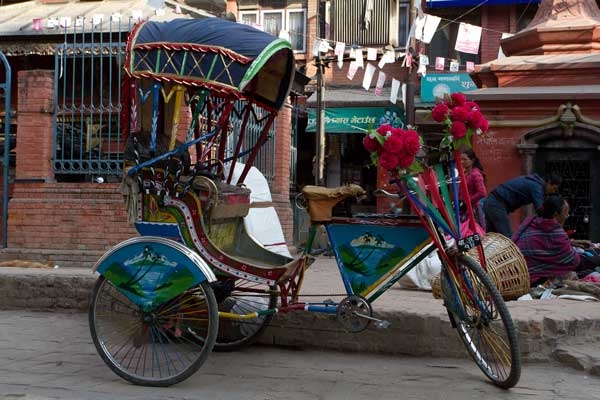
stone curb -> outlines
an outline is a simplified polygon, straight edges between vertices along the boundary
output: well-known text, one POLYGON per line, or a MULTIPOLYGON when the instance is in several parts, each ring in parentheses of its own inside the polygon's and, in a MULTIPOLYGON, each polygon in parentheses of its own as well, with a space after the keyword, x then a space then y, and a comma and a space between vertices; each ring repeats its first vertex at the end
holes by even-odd
MULTIPOLYGON (((330 315, 304 312, 276 313, 271 324, 258 341, 264 344, 318 348, 342 351, 386 353, 425 357, 469 357, 451 325, 441 300, 433 299, 430 293, 397 290, 406 298, 392 301, 385 295, 374 304, 374 316, 388 321, 392 324, 386 329, 378 329, 371 325, 364 331, 357 333, 349 333, 330 315)), ((555 360, 600 377, 600 307, 596 304, 570 301, 551 300, 543 302, 508 302, 509 309, 518 328, 523 362, 544 362, 555 360)), ((44 269, 0 268, 0 309, 51 310, 61 312, 87 312, 89 297, 97 276, 89 270, 70 268, 44 269)))

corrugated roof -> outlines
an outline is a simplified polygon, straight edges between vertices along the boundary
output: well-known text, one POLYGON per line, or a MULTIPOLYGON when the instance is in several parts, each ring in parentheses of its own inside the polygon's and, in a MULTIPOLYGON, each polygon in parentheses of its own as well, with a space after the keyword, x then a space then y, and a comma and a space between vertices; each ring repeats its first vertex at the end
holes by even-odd
MULTIPOLYGON (((60 3, 43 3, 39 1, 31 1, 0 7, 0 51, 9 56, 38 54, 43 55, 54 54, 56 45, 64 42, 65 33, 69 34, 78 33, 129 32, 138 18, 156 21, 166 21, 178 18, 198 18, 215 16, 206 11, 170 0, 130 0, 79 1, 70 0, 60 3), (64 27, 49 27, 51 18, 59 22, 66 19, 70 18, 70 26, 64 27), (34 30, 34 19, 41 19, 41 30, 34 30), (157 9, 155 5, 165 5, 157 9)), ((203 0, 208 8, 213 10, 225 5, 224 0, 203 0)))

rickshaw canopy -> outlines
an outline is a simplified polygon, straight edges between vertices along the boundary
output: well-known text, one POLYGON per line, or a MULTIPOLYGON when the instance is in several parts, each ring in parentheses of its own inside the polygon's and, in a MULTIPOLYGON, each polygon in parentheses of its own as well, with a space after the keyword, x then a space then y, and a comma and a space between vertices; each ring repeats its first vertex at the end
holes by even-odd
POLYGON ((247 25, 218 18, 208 18, 199 19, 177 19, 166 22, 147 21, 139 23, 132 32, 128 41, 125 71, 134 78, 150 78, 159 81, 206 88, 214 92, 221 93, 224 97, 233 96, 238 99, 251 98, 269 108, 279 109, 288 95, 292 84, 294 71, 294 60, 293 51, 289 42, 247 25))

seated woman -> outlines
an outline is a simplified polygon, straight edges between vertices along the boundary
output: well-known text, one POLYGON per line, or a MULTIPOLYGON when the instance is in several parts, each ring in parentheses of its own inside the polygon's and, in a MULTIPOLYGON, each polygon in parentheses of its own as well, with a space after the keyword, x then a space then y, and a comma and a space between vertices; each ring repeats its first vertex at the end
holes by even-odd
POLYGON ((564 230, 563 225, 569 214, 569 205, 561 196, 553 195, 546 198, 535 216, 529 217, 524 220, 512 238, 522 253, 526 261, 530 275, 530 283, 532 287, 545 282, 550 282, 567 278, 571 276, 577 279, 573 272, 581 272, 589 267, 595 260, 587 260, 572 245, 586 246, 587 241, 572 241, 564 230))

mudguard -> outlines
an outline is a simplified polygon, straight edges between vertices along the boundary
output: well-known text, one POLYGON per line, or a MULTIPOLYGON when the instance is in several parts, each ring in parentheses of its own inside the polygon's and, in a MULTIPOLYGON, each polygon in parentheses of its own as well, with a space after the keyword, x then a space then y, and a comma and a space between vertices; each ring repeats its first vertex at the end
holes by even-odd
POLYGON ((129 239, 118 244, 108 251, 96 262, 93 269, 102 275, 120 291, 143 310, 147 311, 173 298, 204 281, 212 282, 216 280, 215 274, 205 261, 196 253, 182 244, 166 238, 151 236, 143 236, 129 239))

